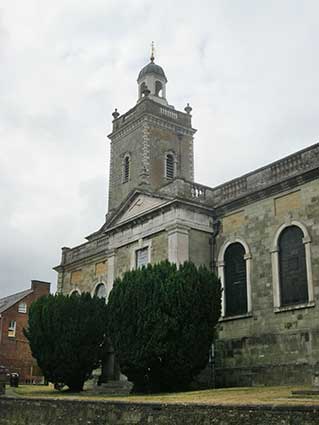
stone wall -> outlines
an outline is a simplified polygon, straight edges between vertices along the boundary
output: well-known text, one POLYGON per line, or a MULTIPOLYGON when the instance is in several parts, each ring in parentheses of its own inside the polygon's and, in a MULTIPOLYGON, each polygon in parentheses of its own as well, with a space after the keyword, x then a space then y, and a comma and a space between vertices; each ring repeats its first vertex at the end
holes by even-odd
POLYGON ((109 209, 111 210, 119 206, 119 205, 132 190, 137 187, 141 181, 140 175, 143 170, 143 164, 142 160, 143 156, 143 130, 145 126, 140 122, 138 126, 137 125, 131 128, 130 132, 128 132, 120 138, 115 138, 111 143, 110 181, 109 186, 109 209), (130 161, 129 180, 123 184, 123 163, 125 155, 129 155, 130 161))
POLYGON ((104 257, 83 260, 74 264, 69 265, 63 273, 63 285, 62 289, 64 294, 68 294, 76 289, 80 292, 89 292, 93 294, 95 288, 98 283, 102 282, 107 285, 107 259, 104 253, 104 257), (102 264, 106 264, 103 269, 102 264))
POLYGON ((157 234, 152 237, 151 258, 151 262, 154 264, 168 259, 168 236, 166 231, 157 234))
POLYGON ((125 272, 130 270, 132 261, 132 257, 134 248, 137 246, 137 243, 131 243, 133 244, 126 245, 116 250, 116 269, 115 276, 117 277, 121 277, 125 272))
MULTIPOLYGON (((216 362, 217 368, 217 382, 222 386, 268 384, 310 383, 312 374, 319 362, 319 304, 319 181, 315 180, 274 197, 270 197, 248 205, 241 209, 229 212, 226 216, 221 217, 222 226, 217 241, 217 254, 221 252, 227 242, 242 241, 248 246, 250 260, 251 308, 249 314, 234 318, 226 317, 222 319, 219 328, 219 339, 216 362), (275 236, 282 225, 287 225, 300 222, 308 231, 310 238, 310 244, 314 298, 308 304, 280 308, 276 303, 276 280, 274 276, 274 267, 272 259, 275 236)), ((221 275, 223 260, 219 255, 218 262, 221 275)))
POLYGON ((209 269, 211 269, 212 259, 212 249, 211 245, 212 239, 211 233, 204 232, 194 229, 190 229, 189 242, 189 260, 193 262, 196 266, 205 265, 209 269))
POLYGON ((192 136, 186 135, 180 136, 174 131, 158 127, 156 122, 151 122, 150 133, 150 180, 152 188, 158 188, 169 181, 171 180, 165 178, 165 163, 166 153, 172 152, 176 161, 175 168, 176 173, 175 176, 184 178, 188 180, 192 181, 193 177, 193 141, 192 136))
POLYGON ((283 425, 318 425, 319 406, 220 406, 168 404, 143 404, 112 402, 101 402, 50 399, 46 400, 14 399, 0 398, 0 425, 59 425, 63 423, 67 425, 98 425, 102 424, 113 425, 147 425, 151 424, 162 425, 270 425, 277 423, 283 425))

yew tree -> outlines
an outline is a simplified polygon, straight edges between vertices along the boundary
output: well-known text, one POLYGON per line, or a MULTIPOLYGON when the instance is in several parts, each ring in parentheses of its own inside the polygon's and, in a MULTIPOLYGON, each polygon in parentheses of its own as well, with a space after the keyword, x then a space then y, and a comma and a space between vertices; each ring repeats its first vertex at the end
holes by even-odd
POLYGON ((209 350, 213 341, 215 326, 220 316, 221 308, 221 290, 220 283, 216 276, 206 268, 202 266, 198 268, 188 261, 178 268, 167 261, 124 273, 122 278, 116 280, 110 295, 108 304, 109 332, 122 371, 134 384, 134 391, 166 391, 186 389, 195 376, 204 368, 208 361, 209 350))
POLYGON ((28 328, 24 331, 29 342, 32 353, 47 380, 58 385, 67 385, 71 391, 81 391, 85 382, 90 376, 93 370, 98 367, 102 356, 103 346, 106 340, 107 326, 107 310, 104 299, 93 297, 88 293, 65 296, 60 294, 43 297, 32 303, 29 313, 28 328))

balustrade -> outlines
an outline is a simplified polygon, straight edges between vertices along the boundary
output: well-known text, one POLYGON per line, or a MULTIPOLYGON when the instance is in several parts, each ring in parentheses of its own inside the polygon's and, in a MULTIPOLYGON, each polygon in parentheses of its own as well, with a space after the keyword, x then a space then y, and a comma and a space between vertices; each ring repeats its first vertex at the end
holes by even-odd
POLYGON ((197 184, 193 184, 191 188, 191 196, 194 198, 200 198, 205 199, 206 197, 206 188, 202 186, 197 184))

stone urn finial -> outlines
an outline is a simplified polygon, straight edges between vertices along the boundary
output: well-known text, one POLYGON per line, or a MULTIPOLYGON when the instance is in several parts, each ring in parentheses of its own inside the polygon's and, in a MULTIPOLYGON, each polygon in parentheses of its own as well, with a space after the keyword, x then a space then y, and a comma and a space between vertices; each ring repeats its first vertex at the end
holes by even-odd
POLYGON ((115 110, 112 114, 113 118, 116 119, 120 116, 120 114, 117 109, 116 107, 115 110))
POLYGON ((187 114, 190 114, 192 110, 192 108, 189 104, 188 102, 187 105, 184 109, 187 114))

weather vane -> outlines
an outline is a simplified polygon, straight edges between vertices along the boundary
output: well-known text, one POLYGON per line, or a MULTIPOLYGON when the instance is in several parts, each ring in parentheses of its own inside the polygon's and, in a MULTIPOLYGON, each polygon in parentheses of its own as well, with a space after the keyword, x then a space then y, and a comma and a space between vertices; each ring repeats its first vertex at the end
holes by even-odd
POLYGON ((155 57, 154 54, 155 50, 154 45, 154 41, 152 41, 151 46, 151 56, 150 58, 151 62, 154 62, 155 57))

